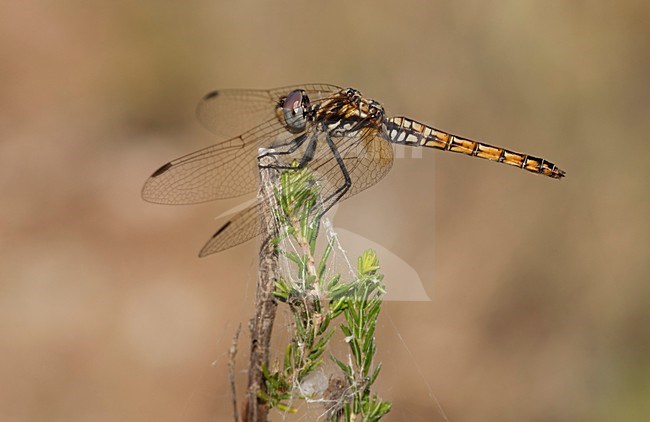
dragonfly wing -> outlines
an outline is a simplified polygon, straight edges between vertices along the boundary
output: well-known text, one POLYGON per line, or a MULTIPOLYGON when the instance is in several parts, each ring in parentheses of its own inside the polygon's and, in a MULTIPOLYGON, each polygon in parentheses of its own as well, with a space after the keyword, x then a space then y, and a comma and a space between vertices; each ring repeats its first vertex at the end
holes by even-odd
MULTIPOLYGON (((356 133, 345 136, 332 138, 338 153, 353 184, 340 200, 346 199, 378 183, 391 169, 393 162, 393 150, 391 144, 377 134, 377 130, 373 128, 366 128, 356 133)), ((322 144, 317 155, 310 165, 321 185, 321 197, 324 201, 330 196, 334 195, 333 200, 335 199, 337 190, 344 186, 345 178, 339 164, 336 159, 335 152, 328 148, 326 144, 322 144)), ((324 203, 326 207, 330 204, 324 203)))
MULTIPOLYGON (((340 200, 346 199, 374 185, 387 174, 393 164, 393 150, 389 142, 377 136, 376 130, 367 129, 350 136, 333 138, 337 152, 341 158, 352 181, 352 186, 340 200)), ((261 232, 260 214, 262 203, 258 202, 235 215, 215 233, 202 249, 200 253, 201 257, 227 249, 253 238, 261 232)), ((334 194, 344 185, 345 179, 333 152, 322 139, 325 135, 321 134, 317 153, 308 165, 315 173, 315 178, 319 182, 321 197, 323 201, 327 199, 333 204, 336 198, 334 194)), ((286 158, 288 164, 294 158, 286 158)), ((324 206, 329 206, 328 202, 324 202, 324 206)), ((272 200, 268 198, 260 200, 272 200)))
MULTIPOLYGON (((257 154, 259 149, 278 144, 291 145, 294 139, 304 135, 290 133, 278 119, 274 117, 239 136, 181 157, 167 163, 154 172, 145 183, 142 190, 142 197, 149 202, 167 204, 190 204, 240 196, 254 191, 258 185, 257 154)), ((307 131, 314 130, 314 127, 308 127, 307 131)))
POLYGON ((198 119, 204 127, 223 138, 230 138, 240 134, 254 125, 270 119, 275 116, 277 106, 280 100, 293 90, 304 89, 312 103, 319 101, 342 89, 334 85, 322 84, 305 84, 276 88, 267 90, 233 89, 215 90, 205 95, 198 105, 196 113, 198 119))
POLYGON ((208 241, 200 251, 199 256, 202 257, 233 247, 249 240, 260 234, 261 230, 260 211, 261 213, 261 204, 258 200, 258 202, 241 211, 234 216, 219 229, 208 241))

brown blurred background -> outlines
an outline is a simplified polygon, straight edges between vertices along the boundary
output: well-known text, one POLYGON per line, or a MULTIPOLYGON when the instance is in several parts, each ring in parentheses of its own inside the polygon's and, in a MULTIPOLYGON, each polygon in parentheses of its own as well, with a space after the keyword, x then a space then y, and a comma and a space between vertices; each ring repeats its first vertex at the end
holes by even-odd
MULTIPOLYGON (((0 421, 217 421, 231 418, 226 366, 228 345, 238 323, 249 319, 256 272, 256 242, 199 260, 196 252, 219 225, 212 219, 238 200, 183 207, 156 206, 140 200, 140 189, 147 176, 162 163, 216 141, 196 122, 193 112, 198 99, 211 89, 229 87, 267 88, 305 82, 324 82, 354 87, 385 104, 390 114, 404 115, 465 136, 547 158, 567 170, 567 178, 559 182, 489 162, 428 150, 419 159, 398 160, 385 181, 341 205, 335 222, 388 248, 418 271, 432 302, 388 302, 377 337, 385 370, 379 380, 381 395, 395 404, 389 420, 513 421, 650 420, 648 167, 650 122, 650 4, 646 1, 406 1, 386 3, 364 1, 173 2, 120 0, 112 2, 4 2, 0 7, 0 279, 0 421)), ((241 338, 239 367, 245 369, 246 338, 241 338)))

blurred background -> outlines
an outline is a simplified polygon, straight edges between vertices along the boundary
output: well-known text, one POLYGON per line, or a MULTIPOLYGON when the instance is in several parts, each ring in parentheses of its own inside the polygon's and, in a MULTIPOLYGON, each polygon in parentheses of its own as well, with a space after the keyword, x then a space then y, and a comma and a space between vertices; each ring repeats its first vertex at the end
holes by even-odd
MULTIPOLYGON (((6 421, 228 421, 232 416, 227 378, 227 350, 238 324, 252 316, 258 243, 252 242, 202 260, 197 251, 219 225, 213 218, 240 200, 176 207, 153 205, 140 200, 140 187, 153 170, 170 160, 216 141, 194 118, 195 103, 210 89, 233 87, 267 88, 306 82, 323 82, 353 87, 382 102, 390 114, 409 116, 453 133, 550 159, 568 172, 560 182, 504 166, 429 149, 413 159, 399 159, 383 182, 340 205, 335 223, 382 245, 417 270, 431 302, 387 302, 376 337, 384 369, 377 388, 395 407, 388 420, 437 420, 638 421, 650 419, 650 373, 648 251, 650 92, 650 4, 646 1, 543 1, 539 0, 391 2, 199 1, 187 3, 160 1, 56 2, 36 1, 0 4, 0 286, 0 419, 6 421)), ((239 370, 245 371, 247 338, 241 336, 239 370)))

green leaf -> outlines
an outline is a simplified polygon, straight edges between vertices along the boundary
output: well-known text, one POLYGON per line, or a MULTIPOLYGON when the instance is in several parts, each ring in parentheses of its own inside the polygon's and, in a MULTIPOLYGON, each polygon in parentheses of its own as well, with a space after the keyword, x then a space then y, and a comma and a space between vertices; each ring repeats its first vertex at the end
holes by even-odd
POLYGON ((359 276, 372 273, 379 269, 379 262, 376 255, 375 251, 371 249, 367 249, 358 260, 358 272, 359 276))
POLYGON ((350 331, 349 327, 342 324, 340 326, 341 331, 343 332, 346 337, 350 337, 352 336, 352 332, 350 331))
POLYGON ((321 279, 323 275, 326 268, 326 265, 332 250, 334 238, 331 238, 328 242, 323 253, 317 269, 318 278, 321 279))
POLYGON ((316 280, 316 275, 311 275, 307 276, 305 281, 307 286, 313 287, 314 283, 316 280))
POLYGON ((301 373, 299 379, 303 379, 304 377, 312 372, 316 369, 322 364, 324 358, 320 358, 312 361, 309 361, 308 366, 307 364, 305 368, 301 373))
POLYGON ((257 396, 262 402, 266 403, 270 403, 271 399, 272 398, 263 391, 264 390, 260 390, 257 392, 257 396))
POLYGON ((380 372, 382 366, 381 361, 375 368, 372 375, 371 376, 368 383, 368 386, 370 386, 374 383, 380 372))
POLYGON ((325 282, 325 289, 328 293, 328 296, 331 300, 331 292, 330 292, 332 288, 337 285, 341 277, 341 275, 339 274, 335 274, 335 275, 325 282))
POLYGON ((278 403, 277 406, 278 410, 279 410, 286 413, 295 413, 297 412, 297 408, 294 408, 284 404, 280 403, 278 403))
POLYGON ((352 368, 345 364, 334 356, 331 356, 331 358, 344 373, 348 378, 352 378, 352 368))
POLYGON ((375 339, 374 340, 375 325, 373 322, 364 333, 364 345, 363 347, 365 351, 369 348, 369 344, 373 343, 375 339))
POLYGON ((296 264, 300 266, 301 266, 305 265, 302 263, 304 262, 301 256, 297 255, 296 253, 285 251, 285 256, 290 260, 296 264))
POLYGON ((330 307, 330 312, 332 316, 332 320, 333 319, 337 317, 343 312, 344 312, 347 307, 347 305, 346 301, 340 300, 335 300, 337 301, 332 301, 330 307))
POLYGON ((359 326, 359 322, 358 309, 355 308, 356 302, 351 302, 353 303, 350 303, 344 314, 347 322, 349 326, 351 328, 359 326))
POLYGON ((284 360, 284 365, 283 367, 285 371, 290 368, 291 368, 292 344, 293 343, 288 343, 285 349, 284 360))
POLYGON ((353 337, 351 337, 347 339, 348 343, 352 352, 355 362, 356 366, 361 366, 362 362, 361 350, 360 349, 359 344, 357 339, 353 337))
POLYGON ((375 324, 381 309, 381 301, 377 301, 371 308, 368 313, 368 320, 375 324))
POLYGON ((376 348, 376 344, 374 342, 370 342, 369 345, 368 350, 364 351, 364 354, 365 360, 363 363, 362 373, 365 378, 369 373, 372 362, 376 348))
POLYGON ((332 317, 329 311, 328 313, 326 313, 322 322, 318 329, 318 333, 317 333, 319 336, 323 334, 328 328, 332 318, 332 317))
POLYGON ((314 349, 324 348, 327 343, 330 339, 334 333, 334 329, 328 332, 328 333, 321 337, 314 347, 314 349))

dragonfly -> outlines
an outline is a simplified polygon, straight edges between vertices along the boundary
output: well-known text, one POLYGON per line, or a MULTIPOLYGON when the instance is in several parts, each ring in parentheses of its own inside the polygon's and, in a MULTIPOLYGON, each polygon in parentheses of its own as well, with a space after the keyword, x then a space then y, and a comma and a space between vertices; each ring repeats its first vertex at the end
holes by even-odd
MULTIPOLYGON (((546 159, 513 151, 451 134, 403 116, 389 117, 380 102, 364 97, 358 90, 327 84, 305 84, 265 90, 245 89, 228 89, 212 91, 203 97, 197 108, 197 116, 202 125, 222 139, 218 143, 168 162, 152 173, 143 186, 142 196, 146 201, 163 204, 192 204, 241 196, 256 191, 259 183, 258 152, 273 156, 278 169, 310 167, 319 183, 324 210, 376 184, 389 172, 393 165, 393 144, 437 149, 485 159, 519 168, 529 172, 555 179, 564 178, 565 172, 546 159)), ((255 237, 261 232, 261 198, 233 216, 215 232, 199 252, 201 257, 225 250, 255 237)))

